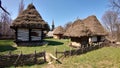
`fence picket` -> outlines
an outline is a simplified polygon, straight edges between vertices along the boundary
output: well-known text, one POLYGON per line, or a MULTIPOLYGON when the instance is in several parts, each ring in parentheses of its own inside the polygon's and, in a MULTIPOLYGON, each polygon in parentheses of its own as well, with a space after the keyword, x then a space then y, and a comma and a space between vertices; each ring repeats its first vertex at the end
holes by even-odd
MULTIPOLYGON (((34 62, 38 63, 37 60, 38 62, 37 58, 44 57, 44 60, 43 58, 44 62, 46 62, 45 55, 45 51, 43 52, 36 53, 36 52, 35 50, 34 54, 24 54, 23 55, 22 50, 20 54, 11 54, 11 52, 8 53, 8 55, 0 55, 0 65, 1 67, 5 67, 16 66, 14 67, 19 66, 21 66, 29 64, 33 64, 34 62), (34 61, 33 59, 34 57, 34 61)), ((43 60, 42 62, 40 63, 43 63, 43 60)))
MULTIPOLYGON (((65 56, 63 57, 75 55, 79 55, 90 51, 93 50, 97 49, 102 48, 102 45, 98 44, 99 45, 93 45, 85 47, 80 48, 75 50, 73 50, 70 48, 69 50, 65 50, 65 47, 63 52, 60 52, 56 49, 55 53, 58 58, 57 54, 61 54, 65 56)), ((60 57, 61 57, 61 56, 60 55, 60 57)))

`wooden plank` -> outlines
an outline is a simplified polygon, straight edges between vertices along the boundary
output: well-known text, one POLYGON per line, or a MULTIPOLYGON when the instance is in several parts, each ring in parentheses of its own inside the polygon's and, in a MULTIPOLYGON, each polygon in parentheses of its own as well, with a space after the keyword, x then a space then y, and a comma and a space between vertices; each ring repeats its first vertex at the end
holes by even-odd
POLYGON ((25 41, 29 41, 29 30, 27 29, 18 29, 18 40, 25 41))
POLYGON ((41 30, 36 29, 32 29, 31 33, 32 32, 37 33, 37 36, 31 36, 31 39, 32 41, 41 40, 42 32, 41 30))
POLYGON ((31 29, 29 29, 29 41, 31 41, 31 29))

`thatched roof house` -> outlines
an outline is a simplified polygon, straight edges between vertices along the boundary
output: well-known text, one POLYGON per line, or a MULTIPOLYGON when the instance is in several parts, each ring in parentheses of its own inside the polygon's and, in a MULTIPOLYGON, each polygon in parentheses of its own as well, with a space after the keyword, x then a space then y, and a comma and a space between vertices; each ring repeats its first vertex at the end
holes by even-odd
POLYGON ((53 33, 53 37, 57 39, 61 39, 63 35, 64 31, 64 28, 62 26, 58 26, 58 27, 54 29, 53 33))
POLYGON ((82 21, 82 20, 79 19, 75 21, 74 22, 64 34, 65 36, 74 37, 88 36, 90 34, 90 30, 86 27, 82 21))
POLYGON ((72 42, 71 43, 72 46, 79 47, 82 45, 86 45, 86 44, 88 41, 88 37, 86 36, 89 36, 91 32, 90 31, 84 24, 82 21, 82 20, 79 19, 75 21, 74 22, 68 29, 64 34, 64 36, 66 36, 70 37, 72 42))
POLYGON ((22 12, 21 11, 21 15, 20 13, 19 15, 13 22, 11 28, 13 28, 15 31, 16 38, 16 42, 20 42, 19 43, 21 42, 24 43, 22 42, 27 43, 32 43, 33 42, 37 43, 38 41, 38 43, 42 42, 43 36, 43 32, 46 28, 46 24, 47 25, 44 20, 43 20, 41 16, 38 12, 33 4, 29 4, 27 8, 27 9, 22 12))
POLYGON ((97 16, 91 15, 93 16, 90 16, 83 20, 83 21, 85 25, 86 26, 90 29, 91 33, 91 36, 98 35, 107 35, 107 31, 103 28, 102 24, 100 23, 96 17, 97 16))
POLYGON ((48 39, 49 38, 53 38, 53 31, 49 31, 47 34, 48 39))
POLYGON ((33 4, 29 4, 26 10, 25 10, 20 14, 19 15, 13 22, 12 24, 13 28, 17 27, 18 28, 45 28, 46 23, 45 22, 42 18, 40 14, 38 12, 33 4))
POLYGON ((79 19, 75 21, 74 22, 64 34, 66 36, 70 37, 72 42, 71 45, 79 46, 84 45, 86 45, 90 42, 98 42, 102 41, 104 36, 108 34, 107 33, 106 31, 100 23, 96 17, 97 16, 91 16, 87 17, 87 18, 83 20, 79 20, 79 19))

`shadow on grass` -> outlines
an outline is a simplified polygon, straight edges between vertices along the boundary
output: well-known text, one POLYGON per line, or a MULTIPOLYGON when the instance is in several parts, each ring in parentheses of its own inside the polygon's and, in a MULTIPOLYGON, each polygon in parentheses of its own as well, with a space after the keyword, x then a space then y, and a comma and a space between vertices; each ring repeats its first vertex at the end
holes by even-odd
POLYGON ((65 43, 55 41, 49 40, 44 40, 49 43, 47 44, 53 46, 59 45, 63 45, 65 43))
POLYGON ((18 48, 13 47, 10 45, 0 45, 0 52, 8 51, 12 51, 17 49, 18 48))
POLYGON ((19 64, 18 66, 22 67, 21 66, 25 67, 23 66, 28 66, 28 67, 36 65, 43 65, 47 63, 48 62, 40 62, 38 63, 33 63, 25 64, 20 66, 19 64))

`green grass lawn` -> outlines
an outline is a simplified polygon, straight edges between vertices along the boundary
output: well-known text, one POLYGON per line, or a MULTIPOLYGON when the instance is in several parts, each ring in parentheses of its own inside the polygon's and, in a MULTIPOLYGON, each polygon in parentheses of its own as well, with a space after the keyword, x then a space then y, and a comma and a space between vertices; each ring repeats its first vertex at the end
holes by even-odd
POLYGON ((21 51, 23 52, 21 53, 27 54, 36 52, 34 51, 36 50, 38 52, 44 51, 52 53, 54 53, 57 47, 57 50, 62 51, 64 51, 64 49, 70 49, 70 47, 66 45, 69 43, 69 40, 65 39, 67 40, 63 40, 51 39, 46 39, 44 40, 48 42, 48 44, 47 45, 39 46, 25 47, 27 46, 22 47, 24 46, 16 47, 14 47, 15 43, 11 40, 0 40, 0 54, 7 54, 10 50, 11 52, 17 54, 15 53, 19 54, 20 52, 21 51))
POLYGON ((120 68, 120 48, 109 47, 106 47, 93 51, 87 53, 82 55, 70 57, 64 59, 63 61, 64 63, 57 68, 120 68))
MULTIPOLYGON (((30 66, 18 67, 21 68, 53 68, 51 67, 56 68, 120 68, 120 48, 110 47, 105 47, 100 49, 92 51, 91 51, 87 53, 80 55, 73 56, 62 59, 59 61, 62 61, 62 64, 55 63, 55 61, 52 65, 48 65, 47 63, 40 65, 34 65, 30 66)), ((63 40, 49 39, 45 39, 50 43, 47 45, 42 46, 30 47, 12 47, 13 44, 15 44, 11 41, 13 40, 0 40, 0 54, 4 54, 8 53, 9 49, 10 50, 14 53, 19 53, 19 51, 24 51, 22 52, 26 54, 30 53, 34 53, 35 49, 38 52, 45 50, 48 52, 53 53, 54 53, 54 52, 56 48, 60 51, 64 51, 64 49, 70 49, 67 45, 69 42, 69 40, 63 40)))

